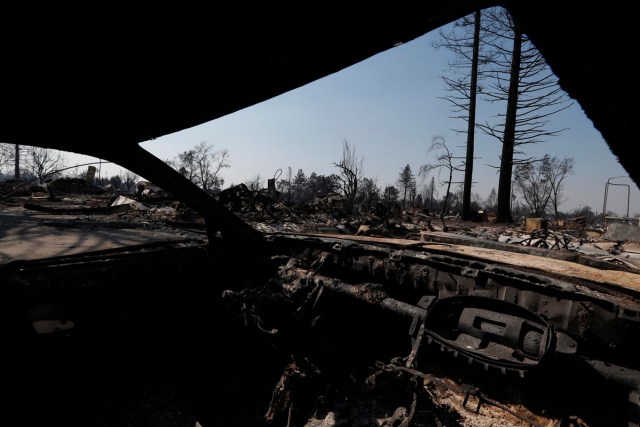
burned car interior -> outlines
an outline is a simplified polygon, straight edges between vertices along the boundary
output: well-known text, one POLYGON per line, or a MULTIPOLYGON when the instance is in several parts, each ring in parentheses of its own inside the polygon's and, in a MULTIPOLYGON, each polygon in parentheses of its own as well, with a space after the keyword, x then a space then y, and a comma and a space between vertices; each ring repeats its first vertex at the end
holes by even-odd
POLYGON ((1 267, 4 354, 2 424, 37 426, 355 426, 640 426, 640 275, 636 270, 574 254, 551 255, 537 248, 517 251, 507 245, 480 245, 473 239, 449 239, 443 235, 421 240, 313 233, 265 233, 256 229, 138 144, 227 115, 324 77, 486 7, 504 6, 541 52, 566 92, 577 101, 635 183, 640 183, 640 168, 636 162, 639 60, 633 53, 637 39, 628 3, 560 5, 555 1, 452 1, 373 3, 332 2, 312 5, 304 11, 277 3, 145 11, 103 11, 105 15, 58 21, 29 17, 30 36, 19 41, 8 28, 4 38, 3 96, 0 141, 82 153, 115 162, 158 185, 203 216, 205 225, 199 238, 106 249, 38 259, 12 260, 1 267))

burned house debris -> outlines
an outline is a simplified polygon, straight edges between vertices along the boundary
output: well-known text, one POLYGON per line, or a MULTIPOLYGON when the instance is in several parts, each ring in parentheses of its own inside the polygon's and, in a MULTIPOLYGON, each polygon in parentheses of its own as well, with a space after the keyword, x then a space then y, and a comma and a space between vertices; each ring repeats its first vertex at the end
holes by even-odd
POLYGON ((636 183, 640 176, 635 160, 637 106, 625 101, 636 90, 637 65, 615 61, 613 42, 631 51, 635 40, 629 12, 621 2, 568 11, 550 2, 464 1, 384 6, 345 3, 320 5, 312 21, 279 4, 255 5, 255 16, 229 4, 224 31, 189 11, 190 30, 169 35, 147 28, 143 17, 118 27, 123 37, 105 40, 100 23, 81 32, 96 45, 81 55, 45 23, 33 35, 40 42, 29 56, 8 48, 4 98, 0 140, 77 152, 105 158, 149 179, 164 194, 63 194, 47 199, 45 187, 12 193, 1 209, 3 379, 2 422, 9 425, 122 426, 404 426, 640 426, 640 284, 638 240, 633 229, 588 230, 579 220, 539 227, 468 224, 452 218, 434 222, 424 211, 400 214, 373 208, 345 218, 338 199, 307 206, 287 206, 271 193, 255 193, 242 186, 213 195, 202 190, 137 144, 228 114, 337 71, 483 7, 501 5, 509 9, 559 77, 564 89, 579 102, 636 183), (218 67, 202 69, 161 69, 151 77, 148 66, 170 58, 188 60, 205 51, 214 53, 218 67), (34 80, 32 58, 49 57, 55 51, 58 67, 34 80), (63 98, 72 101, 62 112, 57 103, 63 98), (135 34, 156 35, 142 41, 135 34), (80 79, 77 69, 90 73, 80 79))
POLYGON ((496 425, 588 425, 623 424, 635 417, 640 370, 635 350, 640 318, 636 242, 570 236, 571 228, 527 231, 525 224, 506 228, 487 223, 464 223, 456 219, 445 219, 447 231, 407 214, 392 224, 366 213, 345 218, 330 205, 289 207, 240 187, 218 196, 235 215, 262 232, 261 251, 237 257, 208 244, 203 219, 172 197, 69 195, 56 201, 24 197, 3 210, 2 220, 41 219, 37 232, 25 229, 13 247, 40 242, 28 252, 5 253, 4 281, 11 303, 4 311, 16 365, 28 361, 30 382, 15 377, 12 411, 32 421, 44 421, 19 404, 33 403, 33 380, 38 382, 40 406, 70 422, 104 425, 171 425, 173 418, 187 425, 234 425, 369 426, 496 425), (195 280, 185 284, 183 278, 213 276, 222 289, 215 293, 195 280), (351 230, 370 225, 367 235, 343 231, 346 220, 351 230), (66 378, 79 369, 91 372, 90 378, 66 378), (48 247, 42 235, 55 234, 55 247, 48 247), (227 389, 246 397, 233 400, 227 389))

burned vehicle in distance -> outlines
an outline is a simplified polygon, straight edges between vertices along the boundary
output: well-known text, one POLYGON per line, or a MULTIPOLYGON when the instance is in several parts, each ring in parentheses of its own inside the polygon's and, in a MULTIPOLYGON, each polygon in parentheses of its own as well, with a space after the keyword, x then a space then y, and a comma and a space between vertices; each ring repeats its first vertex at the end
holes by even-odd
MULTIPOLYGON (((640 275, 631 269, 573 254, 552 256, 547 252, 426 233, 419 240, 319 233, 265 233, 255 228, 138 144, 227 115, 319 79, 485 7, 504 6, 542 53, 567 93, 580 104, 636 184, 640 179, 636 158, 638 105, 627 103, 637 95, 638 59, 619 59, 611 45, 632 51, 636 40, 629 7, 620 2, 602 4, 597 8, 564 9, 550 1, 459 1, 365 5, 348 2, 316 4, 311 17, 277 4, 226 5, 211 23, 209 10, 152 10, 151 16, 113 10, 98 20, 51 22, 28 14, 33 37, 5 49, 3 99, 0 141, 88 154, 123 165, 176 197, 205 218, 202 229, 173 239, 159 232, 156 240, 118 236, 129 244, 105 247, 109 234, 59 236, 71 246, 97 241, 90 249, 39 257, 35 233, 51 233, 51 219, 37 225, 35 216, 3 236, 5 262, 1 268, 4 357, 2 415, 4 424, 86 426, 403 426, 480 425, 640 426, 640 275), (188 67, 205 52, 215 61, 215 67, 188 67), (186 26, 180 32, 160 31, 181 19, 186 26), (10 257, 19 244, 35 246, 10 257)), ((10 226, 25 218, 16 210, 3 212, 3 224, 10 226)), ((76 229, 96 231, 96 225, 74 222, 76 229)))

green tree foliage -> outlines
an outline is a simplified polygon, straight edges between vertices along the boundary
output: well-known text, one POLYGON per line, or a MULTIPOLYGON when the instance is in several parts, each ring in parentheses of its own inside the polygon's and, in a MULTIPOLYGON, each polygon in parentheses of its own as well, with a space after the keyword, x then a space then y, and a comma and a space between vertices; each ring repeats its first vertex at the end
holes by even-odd
POLYGON ((383 193, 383 198, 386 204, 389 205, 396 203, 398 198, 399 193, 398 189, 394 186, 390 185, 387 185, 384 190, 383 193))
POLYGON ((407 196, 409 196, 411 203, 415 197, 416 189, 416 180, 414 175, 409 164, 407 164, 399 174, 398 178, 397 183, 401 192, 403 196, 402 203, 402 207, 406 209, 407 207, 407 196))
POLYGON ((295 202, 300 203, 305 200, 305 195, 307 188, 308 181, 306 176, 302 169, 298 169, 297 173, 293 179, 292 186, 292 191, 293 197, 295 202))

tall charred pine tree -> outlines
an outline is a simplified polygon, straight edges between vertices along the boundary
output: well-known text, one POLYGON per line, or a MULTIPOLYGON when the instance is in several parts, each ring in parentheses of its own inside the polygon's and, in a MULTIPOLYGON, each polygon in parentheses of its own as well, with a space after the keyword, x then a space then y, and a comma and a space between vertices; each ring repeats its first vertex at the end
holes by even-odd
POLYGON ((547 65, 541 54, 522 32, 507 10, 498 7, 485 10, 482 29, 482 33, 487 35, 485 42, 493 52, 492 59, 491 83, 483 94, 483 99, 491 103, 505 104, 504 113, 497 113, 495 123, 486 122, 477 125, 484 133, 500 141, 502 145, 499 169, 498 203, 496 223, 511 222, 511 188, 514 165, 529 163, 535 159, 527 158, 521 146, 545 141, 548 137, 557 136, 567 129, 549 130, 548 125, 550 116, 571 106, 572 102, 558 84, 557 78, 547 65))
POLYGON ((471 219, 471 198, 473 179, 473 169, 474 161, 477 93, 479 86, 479 82, 482 78, 482 66, 491 61, 486 52, 481 52, 481 25, 482 11, 478 10, 474 14, 466 16, 455 22, 451 30, 447 32, 444 27, 439 30, 440 39, 432 45, 436 48, 445 48, 455 53, 455 58, 449 67, 453 77, 444 75, 442 79, 449 94, 441 98, 448 101, 452 106, 453 118, 465 120, 467 125, 466 130, 458 129, 452 129, 458 133, 466 133, 467 137, 466 146, 466 155, 464 163, 464 175, 462 215, 464 219, 471 219))

